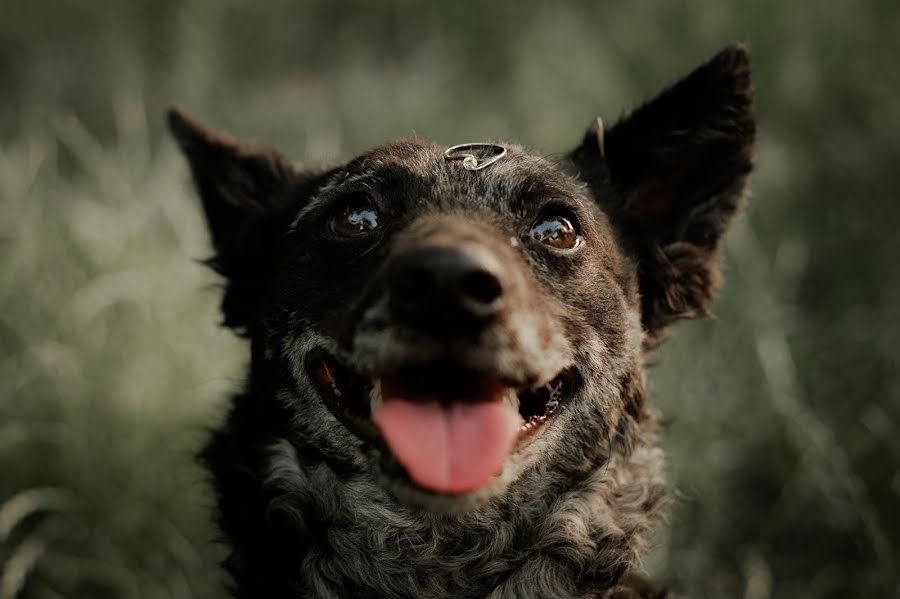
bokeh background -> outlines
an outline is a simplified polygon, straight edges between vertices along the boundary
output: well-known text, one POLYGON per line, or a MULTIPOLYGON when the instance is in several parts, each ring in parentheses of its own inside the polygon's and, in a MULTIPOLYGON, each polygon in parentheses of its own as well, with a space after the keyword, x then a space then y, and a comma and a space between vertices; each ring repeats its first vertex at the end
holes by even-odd
POLYGON ((900 597, 900 196, 900 4, 896 0, 604 2, 347 2, 204 0, 0 0, 0 598, 211 598, 223 596, 208 489, 191 456, 222 412, 225 395, 240 385, 247 348, 217 325, 218 279, 196 262, 209 254, 208 240, 184 163, 162 130, 163 107, 176 101, 220 128, 276 145, 297 160, 330 161, 412 133, 450 142, 505 137, 555 153, 571 148, 594 115, 614 119, 735 39, 751 44, 760 120, 759 157, 751 204, 726 241, 726 285, 715 308, 717 320, 683 323, 658 354, 651 376, 654 399, 664 413, 674 502, 669 525, 660 531, 643 567, 685 597, 802 598, 900 597))

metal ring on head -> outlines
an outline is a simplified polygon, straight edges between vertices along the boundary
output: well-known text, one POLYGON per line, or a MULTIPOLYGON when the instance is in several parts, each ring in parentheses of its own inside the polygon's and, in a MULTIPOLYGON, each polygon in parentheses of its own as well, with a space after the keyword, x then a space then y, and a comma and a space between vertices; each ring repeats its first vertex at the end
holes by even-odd
POLYGON ((467 170, 474 171, 480 170, 494 163, 505 156, 507 152, 506 148, 502 145, 490 143, 479 143, 469 143, 459 144, 446 149, 444 153, 444 157, 447 161, 458 160, 462 160, 463 167, 467 170), (486 157, 481 157, 471 151, 476 150, 487 150, 487 152, 481 152, 482 156, 486 155, 486 157))

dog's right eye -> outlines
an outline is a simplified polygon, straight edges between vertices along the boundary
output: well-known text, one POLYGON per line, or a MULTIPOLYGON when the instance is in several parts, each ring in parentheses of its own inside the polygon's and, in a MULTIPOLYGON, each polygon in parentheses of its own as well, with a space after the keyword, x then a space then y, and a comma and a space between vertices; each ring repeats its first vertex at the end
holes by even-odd
POLYGON ((573 223, 575 217, 558 216, 545 216, 538 219, 534 224, 531 230, 531 237, 541 243, 562 250, 568 250, 573 249, 581 243, 581 238, 576 227, 573 223))
POLYGON ((348 237, 360 235, 374 231, 380 227, 380 218, 370 198, 364 194, 354 194, 345 201, 342 208, 337 211, 330 219, 330 229, 339 236, 348 237))

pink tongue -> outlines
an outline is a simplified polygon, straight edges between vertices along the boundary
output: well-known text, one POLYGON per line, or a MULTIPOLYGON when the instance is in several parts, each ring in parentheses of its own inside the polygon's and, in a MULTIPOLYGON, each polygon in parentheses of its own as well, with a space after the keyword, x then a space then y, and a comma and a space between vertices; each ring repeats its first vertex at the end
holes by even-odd
POLYGON ((459 402, 444 405, 436 401, 412 401, 390 397, 373 413, 373 420, 380 429, 396 459, 403 465, 411 478, 421 486, 440 493, 463 493, 479 487, 502 469, 503 462, 512 448, 522 421, 517 411, 500 402, 459 402))

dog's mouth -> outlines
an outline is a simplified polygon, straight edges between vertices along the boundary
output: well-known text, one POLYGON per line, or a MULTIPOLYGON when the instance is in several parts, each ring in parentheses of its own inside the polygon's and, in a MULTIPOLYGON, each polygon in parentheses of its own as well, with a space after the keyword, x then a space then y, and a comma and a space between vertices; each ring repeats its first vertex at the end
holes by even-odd
POLYGON ((363 376, 328 353, 316 351, 306 359, 307 370, 330 410, 353 432, 364 439, 386 447, 408 477, 418 486, 432 492, 447 494, 462 494, 479 488, 501 472, 507 457, 527 445, 546 425, 573 392, 578 380, 575 368, 566 368, 551 379, 532 386, 517 386, 495 374, 475 371, 452 364, 433 364, 397 368, 373 377, 363 376))

